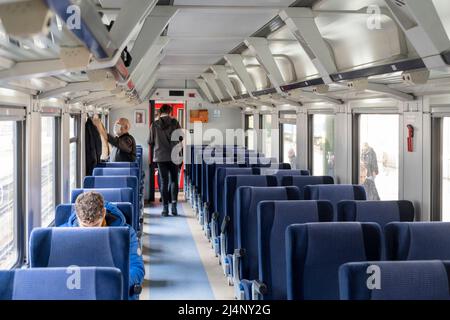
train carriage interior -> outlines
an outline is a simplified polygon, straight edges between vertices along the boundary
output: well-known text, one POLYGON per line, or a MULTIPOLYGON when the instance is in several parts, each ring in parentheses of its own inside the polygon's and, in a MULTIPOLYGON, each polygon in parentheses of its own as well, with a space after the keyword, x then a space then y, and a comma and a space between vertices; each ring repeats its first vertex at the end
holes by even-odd
POLYGON ((20 0, 0 0, 0 300, 228 300, 233 301, 346 300, 450 300, 450 2, 444 0, 20 0))

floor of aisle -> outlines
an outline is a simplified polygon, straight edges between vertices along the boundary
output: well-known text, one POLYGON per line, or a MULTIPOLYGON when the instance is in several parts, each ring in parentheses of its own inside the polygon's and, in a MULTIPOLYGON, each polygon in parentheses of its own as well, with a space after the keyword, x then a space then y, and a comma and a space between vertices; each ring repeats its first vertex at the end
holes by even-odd
POLYGON ((188 203, 181 201, 178 205, 179 216, 161 217, 162 207, 160 203, 153 203, 145 208, 145 216, 143 242, 143 255, 146 272, 143 291, 140 300, 226 300, 233 299, 233 288, 227 285, 227 281, 208 241, 204 235, 201 227, 195 217, 194 212, 188 203))

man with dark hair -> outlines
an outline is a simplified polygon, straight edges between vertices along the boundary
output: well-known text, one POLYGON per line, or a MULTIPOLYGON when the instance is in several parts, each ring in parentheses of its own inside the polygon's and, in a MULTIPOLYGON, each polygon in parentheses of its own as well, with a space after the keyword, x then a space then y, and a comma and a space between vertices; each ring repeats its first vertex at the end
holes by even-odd
POLYGON ((161 107, 159 118, 152 123, 148 143, 153 149, 154 154, 153 161, 157 163, 161 182, 160 187, 163 204, 162 216, 168 216, 169 210, 169 199, 171 199, 171 212, 175 217, 178 213, 177 210, 178 188, 178 167, 181 163, 179 156, 180 143, 183 139, 181 131, 181 127, 178 121, 170 116, 173 107, 166 104, 161 107))
POLYGON ((133 292, 129 298, 136 299, 143 282, 145 272, 143 259, 140 253, 138 240, 134 229, 126 223, 125 217, 117 207, 109 202, 105 202, 101 194, 97 192, 87 192, 80 195, 76 200, 75 207, 75 211, 70 217, 67 223, 62 227, 80 227, 84 228, 95 227, 128 227, 130 231, 129 270, 129 281, 130 293, 133 292))

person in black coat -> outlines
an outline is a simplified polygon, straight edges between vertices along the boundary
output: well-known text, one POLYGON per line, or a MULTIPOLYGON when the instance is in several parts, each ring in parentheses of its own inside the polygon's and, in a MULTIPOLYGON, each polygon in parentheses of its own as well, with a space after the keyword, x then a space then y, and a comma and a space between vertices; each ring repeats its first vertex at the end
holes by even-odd
POLYGON ((158 178, 160 182, 159 185, 161 191, 163 206, 162 216, 168 216, 169 212, 169 203, 172 203, 171 212, 174 216, 178 215, 177 207, 178 193, 178 186, 179 166, 182 162, 181 151, 183 136, 182 137, 181 127, 177 119, 171 117, 172 109, 170 105, 165 104, 161 107, 159 118, 151 125, 148 143, 153 148, 153 160, 158 166, 159 175, 158 178), (178 149, 178 157, 175 155, 178 149))
POLYGON ((97 126, 98 130, 103 137, 113 146, 111 153, 110 160, 112 162, 132 162, 136 161, 136 144, 135 140, 133 136, 128 133, 131 127, 129 120, 125 118, 121 118, 117 120, 114 126, 114 135, 108 134, 101 126, 97 126))

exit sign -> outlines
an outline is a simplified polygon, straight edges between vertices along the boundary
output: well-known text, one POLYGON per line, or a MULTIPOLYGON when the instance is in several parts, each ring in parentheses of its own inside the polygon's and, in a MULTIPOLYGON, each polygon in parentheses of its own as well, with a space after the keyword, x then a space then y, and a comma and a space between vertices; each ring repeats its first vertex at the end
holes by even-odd
POLYGON ((189 93, 189 98, 195 98, 196 96, 196 94, 194 93, 189 93))

